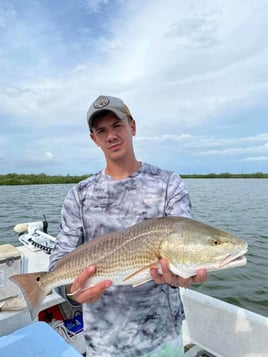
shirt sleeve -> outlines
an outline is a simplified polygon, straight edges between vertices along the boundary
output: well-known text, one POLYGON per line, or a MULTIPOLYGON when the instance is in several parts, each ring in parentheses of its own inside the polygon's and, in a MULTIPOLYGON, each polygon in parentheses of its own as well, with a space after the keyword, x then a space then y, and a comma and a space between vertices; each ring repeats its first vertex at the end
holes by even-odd
POLYGON ((171 173, 167 185, 166 198, 165 215, 180 216, 191 218, 193 218, 192 208, 191 203, 189 192, 180 176, 175 173, 171 173))
MULTIPOLYGON (((83 243, 84 239, 80 205, 78 191, 75 187, 70 190, 65 199, 62 207, 61 214, 60 230, 56 240, 55 246, 50 257, 49 262, 49 271, 52 270, 58 260, 63 256, 72 251, 76 248, 83 243)), ((65 287, 59 287, 54 290, 58 293, 64 298, 68 301, 68 297, 66 296, 65 287)), ((69 300, 70 303, 74 304, 69 300)))

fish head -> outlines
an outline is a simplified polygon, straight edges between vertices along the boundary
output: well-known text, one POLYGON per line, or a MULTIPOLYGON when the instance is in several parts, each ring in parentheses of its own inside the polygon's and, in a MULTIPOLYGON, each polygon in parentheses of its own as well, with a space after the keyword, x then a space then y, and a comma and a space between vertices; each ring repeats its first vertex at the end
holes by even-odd
POLYGON ((246 265, 246 259, 244 255, 247 251, 248 247, 247 243, 243 240, 231 234, 200 222, 188 219, 185 219, 177 223, 174 223, 172 231, 164 241, 161 247, 161 256, 168 261, 170 270, 175 274, 187 278, 196 274, 197 270, 203 268, 209 271, 219 270, 246 265))

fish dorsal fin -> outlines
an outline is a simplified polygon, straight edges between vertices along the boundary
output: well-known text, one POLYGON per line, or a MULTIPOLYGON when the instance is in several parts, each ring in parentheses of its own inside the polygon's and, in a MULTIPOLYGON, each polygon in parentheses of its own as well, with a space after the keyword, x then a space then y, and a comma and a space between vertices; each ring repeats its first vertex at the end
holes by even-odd
MULTIPOLYGON (((144 271, 148 270, 152 268, 156 268, 158 267, 159 259, 156 260, 156 261, 147 265, 125 277, 123 280, 125 283, 128 279, 129 280, 135 276, 143 272, 144 271)), ((136 287, 145 283, 152 280, 152 278, 146 278, 148 279, 140 280, 142 281, 136 283, 131 286, 136 287)))

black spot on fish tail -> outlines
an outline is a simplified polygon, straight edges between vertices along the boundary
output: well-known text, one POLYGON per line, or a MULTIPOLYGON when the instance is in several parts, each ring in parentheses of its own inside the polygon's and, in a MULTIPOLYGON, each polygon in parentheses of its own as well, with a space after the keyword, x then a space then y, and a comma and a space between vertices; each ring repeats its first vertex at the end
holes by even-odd
POLYGON ((32 273, 16 275, 11 276, 9 279, 18 285, 22 292, 26 302, 32 318, 33 319, 35 318, 42 303, 48 293, 40 284, 42 277, 48 273, 44 272, 35 272, 37 273, 32 273))

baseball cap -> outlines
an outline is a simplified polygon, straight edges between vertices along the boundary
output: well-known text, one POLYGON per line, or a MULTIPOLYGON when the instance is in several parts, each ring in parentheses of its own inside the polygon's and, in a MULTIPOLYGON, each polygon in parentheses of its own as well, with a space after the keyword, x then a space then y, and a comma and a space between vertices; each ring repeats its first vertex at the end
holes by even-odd
POLYGON ((132 118, 132 116, 128 108, 125 104, 120 98, 109 96, 99 95, 91 105, 88 110, 87 113, 87 121, 90 129, 92 128, 93 120, 94 122, 94 117, 99 113, 105 111, 110 111, 114 113, 118 118, 122 120, 128 117, 132 118))

